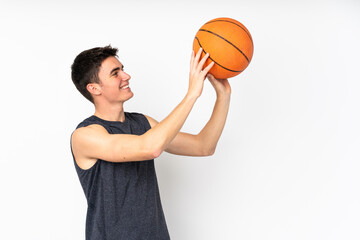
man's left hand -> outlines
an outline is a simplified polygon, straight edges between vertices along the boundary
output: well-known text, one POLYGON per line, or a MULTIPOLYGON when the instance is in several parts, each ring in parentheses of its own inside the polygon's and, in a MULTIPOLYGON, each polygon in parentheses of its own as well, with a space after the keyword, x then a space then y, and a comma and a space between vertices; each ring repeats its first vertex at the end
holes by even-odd
POLYGON ((211 74, 207 74, 207 77, 209 81, 210 81, 214 88, 218 97, 221 96, 230 96, 231 94, 231 89, 230 85, 228 81, 228 79, 217 79, 211 74))

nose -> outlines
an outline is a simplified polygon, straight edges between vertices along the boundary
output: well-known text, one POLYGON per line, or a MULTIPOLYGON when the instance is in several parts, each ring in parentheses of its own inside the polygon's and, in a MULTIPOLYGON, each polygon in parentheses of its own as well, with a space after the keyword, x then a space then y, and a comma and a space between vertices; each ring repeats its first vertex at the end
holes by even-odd
POLYGON ((130 80, 131 78, 131 76, 125 72, 123 71, 121 71, 121 76, 123 80, 130 80))

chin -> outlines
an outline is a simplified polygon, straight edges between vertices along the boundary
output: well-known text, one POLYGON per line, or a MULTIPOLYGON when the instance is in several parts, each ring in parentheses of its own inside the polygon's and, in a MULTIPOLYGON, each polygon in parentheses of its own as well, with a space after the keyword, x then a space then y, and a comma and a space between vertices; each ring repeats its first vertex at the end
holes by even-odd
POLYGON ((131 95, 129 99, 131 99, 134 95, 133 91, 132 93, 131 91, 131 95))
POLYGON ((132 93, 128 95, 130 96, 124 101, 127 101, 131 99, 134 95, 135 94, 131 92, 132 93))

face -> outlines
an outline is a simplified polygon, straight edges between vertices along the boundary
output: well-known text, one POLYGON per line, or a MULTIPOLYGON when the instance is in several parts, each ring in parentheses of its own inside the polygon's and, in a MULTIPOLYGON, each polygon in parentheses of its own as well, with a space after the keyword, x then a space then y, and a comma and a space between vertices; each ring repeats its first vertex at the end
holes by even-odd
POLYGON ((133 92, 131 90, 129 86, 129 81, 131 77, 124 71, 124 67, 117 58, 113 57, 109 57, 103 61, 99 70, 99 74, 100 84, 98 84, 101 94, 97 96, 105 98, 109 102, 113 103, 118 102, 124 102, 128 100, 133 96, 133 92))

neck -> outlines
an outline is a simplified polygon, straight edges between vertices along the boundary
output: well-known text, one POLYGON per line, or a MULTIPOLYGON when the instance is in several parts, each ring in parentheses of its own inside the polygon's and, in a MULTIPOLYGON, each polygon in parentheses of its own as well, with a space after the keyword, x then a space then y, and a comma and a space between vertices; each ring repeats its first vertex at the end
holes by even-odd
POLYGON ((105 106, 101 104, 97 103, 95 106, 95 111, 94 115, 102 119, 109 121, 119 121, 124 122, 125 120, 125 116, 123 107, 123 103, 122 102, 114 105, 107 105, 105 106))

